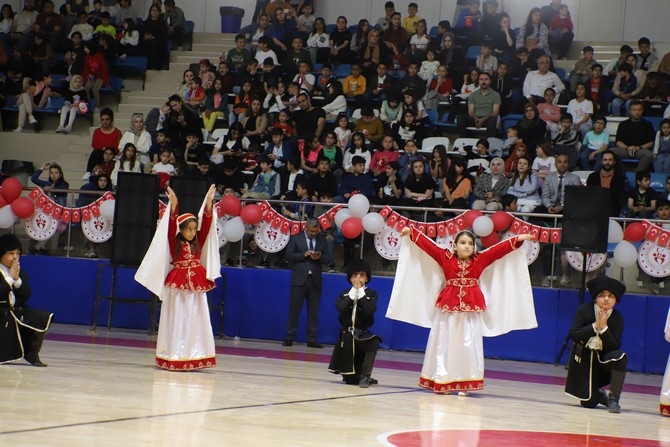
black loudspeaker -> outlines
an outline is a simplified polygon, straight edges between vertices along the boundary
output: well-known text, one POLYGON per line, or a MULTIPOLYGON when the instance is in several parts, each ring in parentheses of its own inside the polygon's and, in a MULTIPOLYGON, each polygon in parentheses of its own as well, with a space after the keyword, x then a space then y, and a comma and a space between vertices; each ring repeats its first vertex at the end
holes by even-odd
POLYGON ((176 176, 170 178, 170 185, 178 199, 178 208, 180 214, 191 213, 197 216, 206 194, 211 184, 211 179, 203 177, 186 177, 176 176))
POLYGON ((565 186, 564 193, 563 223, 561 245, 562 249, 592 253, 606 253, 608 234, 610 199, 610 192, 608 188, 597 187, 565 186))
POLYGON ((114 217, 114 223, 112 247, 110 260, 112 264, 127 265, 139 265, 143 258, 150 244, 156 229, 158 216, 159 176, 154 174, 147 174, 119 172, 118 176, 114 217))

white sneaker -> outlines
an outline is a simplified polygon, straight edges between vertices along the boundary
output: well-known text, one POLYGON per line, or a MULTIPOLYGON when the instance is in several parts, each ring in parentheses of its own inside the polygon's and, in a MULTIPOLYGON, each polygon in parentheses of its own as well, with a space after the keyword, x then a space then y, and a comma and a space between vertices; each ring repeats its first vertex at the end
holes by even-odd
POLYGON ((64 129, 64 133, 71 133, 73 130, 73 128, 69 126, 66 126, 64 129))
POLYGON ((12 131, 16 133, 21 133, 23 132, 23 128, 21 127, 18 127, 12 131))
POLYGON ((30 115, 29 118, 29 123, 32 124, 36 124, 38 122, 36 118, 32 115, 30 115))
POLYGON ((542 280, 541 286, 546 288, 551 286, 551 276, 546 276, 543 281, 542 280))
POLYGON ((570 281, 569 277, 566 275, 562 275, 560 278, 560 285, 565 285, 569 283, 570 281))
POLYGON ((61 126, 60 126, 56 129, 56 133, 63 133, 65 132, 65 128, 61 126))

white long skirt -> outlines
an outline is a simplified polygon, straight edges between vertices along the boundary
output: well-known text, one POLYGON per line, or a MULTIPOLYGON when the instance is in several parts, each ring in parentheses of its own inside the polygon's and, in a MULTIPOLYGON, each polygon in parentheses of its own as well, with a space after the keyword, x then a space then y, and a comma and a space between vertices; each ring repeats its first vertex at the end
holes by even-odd
POLYGON ((171 370, 192 370, 216 366, 215 353, 215 345, 206 293, 193 292, 170 288, 167 296, 162 302, 156 349, 156 367, 171 370))
POLYGON ((445 393, 455 391, 471 391, 483 389, 484 369, 483 342, 481 312, 462 312, 454 313, 437 311, 435 315, 428 340, 419 385, 439 393, 445 393))
POLYGON ((661 415, 670 417, 670 358, 669 356, 663 379, 660 398, 660 411, 661 415))

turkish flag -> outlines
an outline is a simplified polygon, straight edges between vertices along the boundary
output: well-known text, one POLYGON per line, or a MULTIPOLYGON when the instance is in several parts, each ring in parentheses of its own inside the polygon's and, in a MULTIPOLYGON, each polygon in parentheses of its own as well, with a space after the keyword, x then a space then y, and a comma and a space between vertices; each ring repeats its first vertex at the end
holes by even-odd
POLYGON ((547 228, 542 228, 540 232, 539 241, 539 242, 544 243, 545 243, 549 242, 550 236, 550 230, 547 228))

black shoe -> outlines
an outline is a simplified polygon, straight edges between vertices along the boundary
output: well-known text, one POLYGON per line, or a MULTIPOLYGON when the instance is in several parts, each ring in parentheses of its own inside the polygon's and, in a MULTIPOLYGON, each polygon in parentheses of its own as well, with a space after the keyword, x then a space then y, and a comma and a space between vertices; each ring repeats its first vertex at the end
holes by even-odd
POLYGON ((368 381, 370 385, 377 385, 379 383, 377 379, 370 377, 368 381))
POLYGON ((319 349, 322 349, 323 347, 320 343, 316 342, 308 342, 307 345, 307 347, 319 349))
POLYGON ((601 388, 598 390, 600 394, 599 404, 606 406, 608 406, 608 393, 601 388))
POLYGON ((26 358, 26 359, 32 366, 39 367, 47 367, 48 365, 44 363, 40 360, 39 356, 35 356, 34 358, 26 358))
POLYGON ((615 397, 610 393, 607 404, 609 413, 621 413, 621 408, 618 401, 618 398, 615 397))
POLYGON ((358 384, 360 388, 369 388, 370 384, 370 379, 366 376, 361 376, 361 377, 358 384))
POLYGON ((293 341, 287 339, 283 341, 282 346, 287 346, 285 347, 291 346, 293 345, 293 341))

